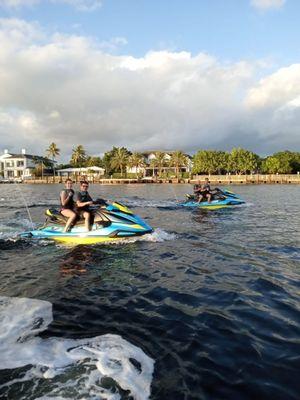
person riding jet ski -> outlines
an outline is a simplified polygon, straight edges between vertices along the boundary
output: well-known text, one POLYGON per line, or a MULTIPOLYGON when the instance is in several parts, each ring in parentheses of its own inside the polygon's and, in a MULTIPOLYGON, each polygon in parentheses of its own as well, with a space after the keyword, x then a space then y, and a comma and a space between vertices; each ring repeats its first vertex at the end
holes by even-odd
POLYGON ((87 181, 83 180, 84 181, 80 181, 80 191, 76 193, 76 211, 79 217, 83 217, 85 221, 85 227, 87 231, 91 230, 92 221, 91 220, 92 218, 90 206, 94 204, 93 200, 88 192, 89 183, 87 181))
POLYGON ((198 201, 199 204, 203 199, 207 199, 207 202, 210 203, 211 201, 212 196, 212 192, 210 186, 208 178, 205 178, 205 180, 204 184, 200 185, 201 184, 194 185, 194 193, 195 197, 198 201))
POLYGON ((99 224, 100 223, 104 224, 105 222, 98 213, 95 214, 95 207, 91 207, 94 206, 103 207, 107 205, 107 202, 104 200, 99 198, 94 201, 88 192, 89 183, 84 180, 80 182, 80 191, 76 193, 76 199, 75 212, 79 218, 84 218, 85 222, 85 227, 87 231, 90 231, 94 222, 99 224))
POLYGON ((60 194, 60 200, 61 206, 60 213, 64 216, 68 218, 64 230, 64 232, 68 232, 75 223, 75 222, 77 218, 77 214, 75 211, 74 190, 72 189, 73 185, 73 181, 72 180, 68 178, 65 182, 65 189, 62 190, 60 194))

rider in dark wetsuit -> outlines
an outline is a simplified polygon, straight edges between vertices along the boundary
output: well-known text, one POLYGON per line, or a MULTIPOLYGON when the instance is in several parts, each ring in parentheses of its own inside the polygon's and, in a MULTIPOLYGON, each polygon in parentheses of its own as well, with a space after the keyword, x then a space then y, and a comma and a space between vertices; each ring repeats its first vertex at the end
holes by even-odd
POLYGON ((91 213, 90 206, 94 204, 94 203, 91 197, 88 192, 88 188, 89 184, 87 181, 80 181, 80 191, 76 193, 76 209, 77 213, 85 219, 85 224, 87 231, 91 230, 91 213))
POLYGON ((212 198, 211 190, 208 178, 205 178, 205 183, 202 185, 195 185, 194 188, 194 192, 196 196, 199 196, 198 199, 199 204, 204 198, 207 199, 208 204, 210 201, 211 203, 211 196, 212 198))
POLYGON ((68 232, 70 230, 71 226, 75 223, 77 216, 76 212, 74 211, 75 205, 74 198, 73 200, 74 195, 74 191, 72 188, 73 182, 70 178, 65 181, 65 189, 62 190, 60 194, 60 200, 61 206, 60 213, 64 216, 68 218, 64 230, 64 232, 68 232))

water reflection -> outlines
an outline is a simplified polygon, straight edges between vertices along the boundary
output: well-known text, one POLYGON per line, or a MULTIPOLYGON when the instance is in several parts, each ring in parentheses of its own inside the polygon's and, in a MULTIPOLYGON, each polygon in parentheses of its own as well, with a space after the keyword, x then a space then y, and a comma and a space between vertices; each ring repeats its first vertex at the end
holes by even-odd
POLYGON ((71 276, 84 274, 87 272, 89 264, 92 262, 92 248, 84 245, 79 245, 74 248, 68 253, 64 257, 62 261, 59 266, 61 276, 71 276))

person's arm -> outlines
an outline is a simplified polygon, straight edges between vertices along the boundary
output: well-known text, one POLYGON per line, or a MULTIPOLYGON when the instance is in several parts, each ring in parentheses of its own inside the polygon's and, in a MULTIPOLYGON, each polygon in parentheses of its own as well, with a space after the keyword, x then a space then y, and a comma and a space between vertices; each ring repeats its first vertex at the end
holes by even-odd
POLYGON ((72 194, 71 192, 68 194, 63 190, 60 195, 60 198, 62 206, 65 207, 67 205, 68 205, 70 198, 72 194))

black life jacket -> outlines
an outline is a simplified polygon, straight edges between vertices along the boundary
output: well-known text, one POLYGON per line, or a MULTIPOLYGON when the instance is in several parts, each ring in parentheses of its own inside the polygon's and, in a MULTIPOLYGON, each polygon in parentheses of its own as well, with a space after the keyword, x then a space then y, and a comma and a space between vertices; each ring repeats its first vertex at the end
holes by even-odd
POLYGON ((62 195, 63 191, 66 195, 66 197, 70 196, 68 201, 66 205, 64 207, 61 203, 62 208, 67 209, 73 209, 75 204, 73 197, 74 195, 74 190, 72 189, 63 189, 61 193, 62 195), (72 194, 71 196, 69 195, 70 193, 72 194))

